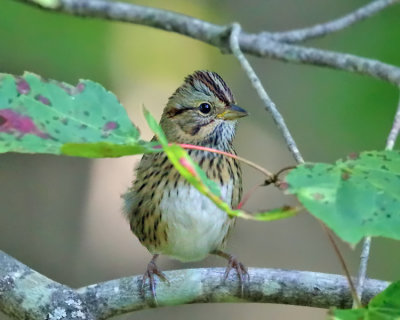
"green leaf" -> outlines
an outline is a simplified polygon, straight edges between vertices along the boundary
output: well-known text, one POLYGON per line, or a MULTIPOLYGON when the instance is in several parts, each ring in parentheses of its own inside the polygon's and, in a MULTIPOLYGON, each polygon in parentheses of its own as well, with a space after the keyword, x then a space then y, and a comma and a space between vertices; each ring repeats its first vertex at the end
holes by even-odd
POLYGON ((254 213, 251 215, 252 219, 262 221, 271 221, 280 219, 289 218, 295 216, 302 208, 298 207, 284 206, 283 207, 274 209, 259 213, 254 213))
POLYGON ((143 109, 143 113, 148 124, 150 128, 154 133, 157 137, 160 142, 163 146, 167 146, 168 145, 168 141, 165 134, 162 129, 160 125, 158 123, 150 113, 144 106, 143 109))
POLYGON ((366 236, 382 236, 400 240, 400 153, 396 151, 371 151, 350 155, 347 159, 337 161, 334 165, 321 163, 299 165, 286 176, 287 191, 296 195, 299 200, 308 210, 312 214, 329 226, 339 237, 348 242, 354 244, 366 236))
POLYGON ((400 319, 400 281, 392 283, 387 289, 380 293, 372 299, 367 307, 359 309, 345 310, 335 309, 331 310, 331 319, 338 320, 391 320, 400 319))
POLYGON ((291 217, 297 214, 300 210, 300 208, 286 206, 282 208, 272 210, 260 213, 249 214, 242 210, 233 209, 225 202, 220 197, 220 189, 216 182, 207 178, 205 173, 191 158, 183 148, 175 144, 168 144, 167 138, 159 125, 149 112, 144 107, 144 115, 150 127, 159 139, 164 151, 173 165, 179 172, 185 178, 204 195, 213 201, 218 207, 226 212, 229 216, 262 221, 271 221, 291 217))
POLYGON ((100 84, 87 80, 82 80, 75 86, 52 80, 45 80, 33 73, 25 73, 22 77, 5 74, 0 74, 0 153, 8 152, 61 154, 85 157, 110 157, 147 152, 155 152, 152 145, 140 140, 138 130, 132 123, 123 107, 112 93, 104 89, 100 84))
POLYGON ((75 156, 89 158, 120 157, 130 155, 147 153, 160 152, 159 143, 155 142, 144 142, 140 141, 133 144, 123 144, 123 145, 106 142, 90 143, 68 143, 64 144, 61 148, 61 154, 69 156, 75 156))

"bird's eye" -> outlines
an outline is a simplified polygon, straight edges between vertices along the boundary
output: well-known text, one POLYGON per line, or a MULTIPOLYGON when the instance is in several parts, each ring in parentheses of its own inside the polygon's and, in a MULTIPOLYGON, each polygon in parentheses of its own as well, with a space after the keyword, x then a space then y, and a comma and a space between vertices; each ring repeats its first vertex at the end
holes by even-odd
POLYGON ((207 114, 211 111, 211 107, 210 104, 206 103, 201 103, 203 104, 200 104, 199 108, 200 112, 204 113, 202 114, 207 114))

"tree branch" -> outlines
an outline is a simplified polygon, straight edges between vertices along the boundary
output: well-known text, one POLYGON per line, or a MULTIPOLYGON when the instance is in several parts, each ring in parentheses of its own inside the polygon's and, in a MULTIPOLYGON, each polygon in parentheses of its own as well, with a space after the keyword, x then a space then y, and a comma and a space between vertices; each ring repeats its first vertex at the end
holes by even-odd
POLYGON ((265 38, 258 36, 240 36, 240 46, 243 51, 260 57, 268 57, 289 62, 300 63, 328 67, 345 71, 367 75, 378 79, 383 80, 398 86, 400 85, 400 68, 389 64, 383 63, 377 60, 365 58, 349 54, 339 53, 331 51, 313 48, 307 48, 295 45, 287 44, 265 38))
POLYGON ((376 0, 346 15, 335 20, 305 28, 282 32, 276 32, 268 34, 274 40, 288 43, 301 42, 310 39, 327 35, 344 29, 373 15, 394 4, 399 2, 399 0, 376 0))
MULTIPOLYGON (((392 150, 398 137, 400 130, 400 97, 399 100, 396 113, 394 117, 393 124, 387 139, 386 146, 386 150, 392 150)), ((400 95, 400 90, 399 93, 400 95)))
MULTIPOLYGON (((218 268, 208 269, 202 268, 200 269, 188 269, 164 272, 170 281, 169 285, 163 282, 158 283, 157 292, 158 306, 166 306, 197 303, 246 302, 287 304, 323 308, 335 306, 339 308, 350 308, 352 303, 347 281, 343 276, 312 272, 274 269, 267 269, 249 268, 250 279, 245 289, 244 297, 240 298, 240 288, 235 273, 223 283, 224 268, 218 268)), ((146 302, 140 295, 141 276, 136 276, 109 281, 78 289, 81 296, 91 307, 93 313, 100 319, 105 319, 118 314, 141 310, 153 306, 149 292, 146 302)), ((389 285, 386 282, 368 279, 364 298, 366 302, 389 285)))
MULTIPOLYGON (((171 270, 165 273, 170 281, 169 285, 163 282, 158 283, 157 296, 159 306, 179 305, 192 303, 235 302, 275 303, 324 308, 335 306, 341 308, 351 308, 351 297, 347 281, 343 276, 303 271, 292 271, 276 269, 249 268, 250 279, 246 286, 244 296, 240 298, 240 286, 235 274, 230 275, 224 284, 223 280, 224 268, 202 269, 171 270)), ((144 298, 140 293, 142 275, 113 280, 74 290, 51 280, 24 265, 0 250, 0 310, 16 319, 106 319, 116 315, 153 307, 150 293, 144 298)), ((367 302, 374 296, 385 289, 390 283, 383 281, 367 279, 363 301, 367 302)))
POLYGON ((89 310, 86 303, 75 290, 55 282, 24 265, 15 259, 0 251, 0 310, 16 319, 54 320, 59 319, 79 319, 92 320, 96 319, 89 310))
MULTIPOLYGON (((359 301, 361 301, 363 294, 363 290, 364 288, 367 271, 368 262, 369 258, 370 250, 372 238, 370 237, 366 237, 363 242, 362 247, 362 249, 360 257, 360 263, 358 273, 356 292, 357 292, 357 297, 359 301)), ((357 308, 357 300, 355 299, 354 298, 353 304, 353 308, 357 308)))
MULTIPOLYGON (((105 0, 46 0, 18 0, 33 5, 40 5, 44 9, 57 11, 74 15, 106 19, 144 25, 184 35, 199 40, 217 47, 224 51, 229 51, 229 42, 230 28, 214 24, 188 16, 170 11, 120 2, 112 2, 105 0)), ((267 57, 290 62, 302 63, 333 68, 366 75, 400 86, 400 68, 376 60, 364 58, 353 55, 324 50, 303 47, 285 43, 276 40, 274 34, 263 32, 256 34, 250 34, 242 32, 239 37, 240 48, 245 53, 261 57, 267 57)), ((379 3, 388 1, 379 0, 379 3)))
POLYGON ((230 43, 230 49, 241 65, 246 74, 250 80, 254 88, 257 92, 263 103, 268 112, 272 115, 272 117, 285 140, 288 147, 291 152, 297 163, 303 163, 304 161, 302 156, 282 116, 278 110, 275 104, 271 99, 264 88, 260 80, 252 67, 244 55, 241 51, 239 44, 239 37, 241 29, 240 25, 237 23, 233 23, 232 29, 229 41, 230 43))
MULTIPOLYGON (((240 25, 237 23, 233 23, 230 38, 230 49, 241 65, 264 104, 266 108, 271 114, 276 124, 283 136, 289 149, 292 153, 297 163, 304 163, 303 158, 288 128, 285 123, 284 119, 262 85, 258 77, 248 61, 240 49, 239 42, 239 37, 241 29, 240 25)), ((330 229, 328 229, 323 223, 322 226, 328 237, 342 266, 349 284, 353 298, 353 307, 361 308, 361 296, 364 282, 369 251, 369 245, 366 240, 363 251, 361 258, 360 274, 359 272, 357 290, 355 287, 343 257, 340 252, 335 242, 330 229), (365 264, 363 263, 366 258, 365 264)))

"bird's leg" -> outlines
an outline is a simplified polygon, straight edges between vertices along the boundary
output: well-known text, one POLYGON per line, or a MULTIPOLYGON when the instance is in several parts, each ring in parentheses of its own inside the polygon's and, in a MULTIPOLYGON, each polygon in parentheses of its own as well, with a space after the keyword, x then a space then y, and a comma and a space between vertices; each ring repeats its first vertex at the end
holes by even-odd
POLYGON ((149 279, 149 283, 151 290, 152 295, 156 304, 157 304, 156 293, 156 285, 154 275, 156 275, 163 281, 168 281, 167 277, 164 274, 157 266, 156 263, 156 259, 158 258, 159 254, 154 254, 152 258, 147 267, 147 269, 143 276, 142 281, 141 289, 143 296, 144 294, 144 286, 147 279, 149 279))
POLYGON ((243 297, 244 291, 244 281, 245 279, 249 280, 249 274, 246 267, 234 256, 224 252, 220 250, 216 250, 211 253, 220 256, 228 260, 228 264, 225 271, 224 276, 224 281, 226 280, 229 275, 230 271, 233 269, 235 269, 238 275, 241 288, 241 294, 243 297))

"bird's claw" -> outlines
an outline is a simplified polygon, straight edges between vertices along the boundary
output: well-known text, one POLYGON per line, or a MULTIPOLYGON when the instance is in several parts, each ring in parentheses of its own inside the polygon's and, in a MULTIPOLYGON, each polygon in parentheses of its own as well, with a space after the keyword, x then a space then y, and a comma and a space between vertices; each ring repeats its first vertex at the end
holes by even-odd
POLYGON ((146 272, 143 274, 141 288, 142 295, 145 296, 145 284, 148 279, 149 281, 150 288, 151 290, 152 296, 156 305, 157 305, 156 288, 155 275, 159 277, 162 281, 167 282, 169 285, 169 281, 165 275, 157 266, 154 261, 152 261, 148 264, 146 272))
POLYGON ((238 275, 241 289, 241 295, 243 298, 244 294, 244 281, 249 281, 250 277, 247 268, 239 261, 238 261, 236 257, 231 255, 228 260, 228 264, 225 271, 224 276, 224 282, 228 278, 229 274, 232 269, 235 269, 238 275))

